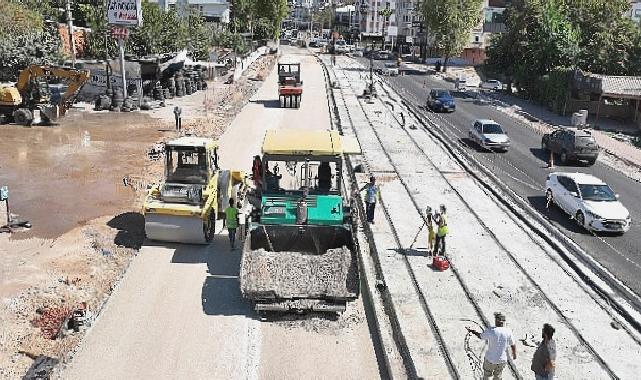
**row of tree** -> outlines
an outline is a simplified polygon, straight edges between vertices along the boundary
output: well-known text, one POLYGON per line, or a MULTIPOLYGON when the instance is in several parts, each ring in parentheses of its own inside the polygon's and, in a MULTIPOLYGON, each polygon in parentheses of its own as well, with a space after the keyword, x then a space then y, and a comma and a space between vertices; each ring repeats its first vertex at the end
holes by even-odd
POLYGON ((505 13, 507 32, 494 38, 487 50, 489 68, 502 76, 521 92, 531 98, 558 108, 568 89, 569 77, 574 69, 600 74, 615 75, 641 75, 641 28, 624 14, 629 11, 629 0, 515 0, 505 13))
MULTIPOLYGON (((150 54, 174 52, 184 49, 190 50, 196 59, 206 59, 211 46, 220 46, 232 48, 241 53, 248 51, 250 46, 246 38, 240 37, 241 33, 252 33, 252 39, 269 39, 279 35, 281 22, 287 13, 287 0, 233 0, 231 25, 225 28, 206 22, 196 10, 190 8, 162 11, 157 4, 142 0, 143 25, 132 29, 126 45, 126 53, 141 57, 150 54)), ((65 0, 0 0, 0 81, 14 81, 18 71, 31 63, 54 64, 64 58, 61 53, 61 43, 57 29, 58 23, 66 21, 64 10, 65 0)), ((117 53, 116 41, 110 38, 106 15, 108 0, 73 0, 74 25, 91 28, 84 56, 88 58, 103 59, 107 57, 115 57, 117 53)))

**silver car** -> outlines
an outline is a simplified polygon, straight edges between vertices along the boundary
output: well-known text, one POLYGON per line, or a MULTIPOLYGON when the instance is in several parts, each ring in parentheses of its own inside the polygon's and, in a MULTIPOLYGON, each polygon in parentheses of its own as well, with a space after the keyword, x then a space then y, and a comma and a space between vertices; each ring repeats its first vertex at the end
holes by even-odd
POLYGON ((477 144, 483 149, 494 150, 507 151, 510 145, 510 140, 503 128, 496 121, 489 119, 476 119, 468 133, 469 139, 477 144))

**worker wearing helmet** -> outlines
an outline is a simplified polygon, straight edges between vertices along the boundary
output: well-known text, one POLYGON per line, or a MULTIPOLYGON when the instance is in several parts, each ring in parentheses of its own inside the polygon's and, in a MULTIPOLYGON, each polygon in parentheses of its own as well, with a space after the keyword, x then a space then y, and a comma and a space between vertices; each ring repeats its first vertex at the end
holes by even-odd
POLYGON ((439 254, 441 255, 445 255, 446 246, 445 239, 449 231, 448 226, 447 218, 446 209, 445 205, 441 204, 438 211, 436 211, 434 219, 437 227, 436 236, 436 240, 433 253, 435 255, 439 254))

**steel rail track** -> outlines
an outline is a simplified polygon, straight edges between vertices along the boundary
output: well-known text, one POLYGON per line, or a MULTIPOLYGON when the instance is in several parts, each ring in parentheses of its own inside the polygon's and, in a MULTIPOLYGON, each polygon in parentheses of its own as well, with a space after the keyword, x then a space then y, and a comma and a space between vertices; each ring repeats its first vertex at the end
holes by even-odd
MULTIPOLYGON (((514 180, 534 189, 544 192, 545 188, 534 179, 507 159, 503 155, 493 152, 489 155, 476 156, 462 149, 461 145, 468 145, 456 134, 443 128, 435 119, 440 119, 443 123, 464 135, 464 132, 448 119, 429 110, 425 111, 421 108, 421 102, 413 94, 405 92, 417 105, 404 99, 403 104, 416 115, 423 115, 434 127, 438 128, 443 137, 448 140, 448 149, 455 159, 460 160, 453 152, 451 146, 458 146, 458 152, 467 158, 472 164, 480 169, 493 182, 503 185, 504 184, 479 161, 484 160, 492 164, 493 169, 502 172, 514 180), (499 160, 524 177, 527 181, 513 176, 504 169, 495 164, 499 160)), ((590 257, 578 243, 558 230, 558 226, 547 216, 539 213, 530 206, 523 203, 519 196, 508 188, 508 196, 530 214, 545 222, 540 224, 554 236, 582 263, 590 268, 603 281, 620 294, 637 312, 641 313, 641 296, 619 280, 598 262, 590 257), (544 223, 551 224, 551 228, 544 223)), ((635 318, 616 300, 589 278, 581 274, 580 272, 564 253, 561 253, 562 259, 575 270, 586 284, 598 293, 600 297, 634 328, 637 332, 641 333, 641 322, 635 318)), ((617 254, 632 265, 641 269, 641 265, 628 258, 608 241, 593 231, 588 231, 589 234, 598 240, 613 253, 617 254)), ((399 94, 399 84, 391 80, 385 82, 399 94)), ((530 222, 520 217, 518 218, 531 227, 530 222)), ((440 139, 432 130, 428 128, 432 135, 440 139)), ((559 250, 556 243, 551 242, 551 245, 559 250)), ((631 334, 640 345, 641 343, 637 337, 631 334)), ((548 236, 541 236, 546 240, 550 243, 548 236)), ((424 122, 420 117, 416 117, 417 120, 424 122)), ((506 205, 510 210, 514 208, 506 205)), ((482 182, 482 178, 476 177, 482 182)), ((496 191, 490 189, 491 193, 496 191)))
MULTIPOLYGON (((470 211, 481 225, 489 234, 495 242, 511 261, 531 284, 540 294, 580 342, 585 345, 604 370, 614 379, 618 379, 618 377, 601 356, 596 351, 593 346, 589 343, 572 323, 562 312, 558 306, 552 301, 538 284, 518 261, 510 251, 498 238, 491 229, 486 225, 472 206, 454 186, 450 182, 441 172, 441 177, 444 179, 470 211)), ((402 127, 404 131, 424 157, 436 167, 426 152, 406 128, 402 127)), ((468 295, 469 292, 454 265, 453 266, 456 275, 468 295)), ((430 136, 428 129, 424 127, 420 130, 430 136)), ((383 91, 391 98, 389 92, 383 87, 383 91)), ((419 212, 420 210, 414 200, 413 201, 419 212)), ((406 189, 411 197, 411 192, 406 187, 406 189)), ((420 123, 422 119, 415 117, 420 123)), ((382 103, 387 107, 390 107, 384 102, 382 103)), ((391 109, 394 119, 396 117, 391 109)), ((484 321, 487 327, 487 321, 484 321)), ((463 168, 468 172, 467 168, 463 168)))
MULTIPOLYGON (((576 283, 582 286, 586 286, 594 291, 599 297, 587 292, 589 296, 599 304, 603 310, 615 320, 619 317, 623 318, 635 331, 641 333, 641 323, 622 305, 605 290, 581 270, 565 251, 566 249, 578 260, 592 270, 596 275, 629 303, 637 312, 641 311, 641 298, 623 284, 619 284, 612 274, 607 272, 586 258, 586 254, 578 244, 558 230, 547 217, 541 215, 522 200, 519 196, 506 186, 474 156, 460 147, 456 142, 461 140, 454 133, 445 129, 430 117, 433 113, 426 112, 407 101, 401 101, 406 107, 423 126, 424 131, 442 143, 442 145, 461 166, 467 169, 474 178, 505 207, 509 210, 513 216, 527 226, 557 252, 561 258, 580 278, 582 282, 572 276, 576 283), (507 194, 503 194, 493 186, 488 181, 498 185, 506 190, 507 194), (536 226, 530 219, 523 215, 522 210, 538 222, 541 227, 536 226), (520 210, 507 200, 506 196, 520 208, 520 210), (478 169, 486 178, 480 176, 474 168, 478 169), (550 236, 556 237, 558 241, 553 240, 550 236), (612 313, 611 308, 615 310, 616 316, 612 313), (607 304, 608 308, 603 305, 603 300, 607 304)), ((621 324, 627 333, 641 346, 641 339, 625 324, 621 324)))
MULTIPOLYGON (((458 379, 462 378, 455 365, 447 345, 434 316, 430 309, 425 296, 421 289, 414 270, 406 255, 403 255, 403 260, 412 281, 414 288, 418 295, 421 302, 421 306, 425 313, 430 324, 430 327, 434 334, 449 371, 453 378, 458 379)), ((396 174, 411 200, 418 213, 422 216, 422 210, 412 194, 407 183, 403 178, 396 164, 385 147, 381 138, 367 112, 363 107, 362 102, 358 102, 365 115, 374 133, 383 152, 392 166, 396 174)), ((487 327, 489 325, 487 317, 483 313, 455 268, 452 264, 452 268, 469 302, 477 314, 487 327)), ((401 243, 397 228, 394 224, 383 199, 381 199, 381 205, 387 220, 391 227, 392 233, 396 244, 401 251, 405 250, 401 243)), ((515 366, 510 359, 510 366, 511 370, 517 379, 522 379, 515 366)), ((348 108, 347 113, 351 121, 351 116, 348 108)), ((354 128, 354 133, 358 136, 357 132, 354 128)), ((341 95, 344 99, 342 92, 341 95)))

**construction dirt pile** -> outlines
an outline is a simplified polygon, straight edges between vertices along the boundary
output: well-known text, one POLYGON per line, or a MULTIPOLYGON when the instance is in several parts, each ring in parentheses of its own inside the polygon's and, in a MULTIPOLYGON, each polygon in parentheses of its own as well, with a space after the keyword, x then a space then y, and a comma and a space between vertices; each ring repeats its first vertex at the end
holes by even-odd
MULTIPOLYGON (((26 128, 4 124, 0 130, 0 185, 9 184, 12 211, 33 223, 30 231, 0 235, 0 379, 20 379, 27 373, 51 367, 52 363, 65 362, 82 338, 84 329, 76 332, 67 325, 69 314, 81 308, 86 311, 88 325, 97 316, 132 259, 144 242, 144 218, 139 212, 147 185, 156 182, 163 174, 162 142, 176 137, 171 103, 167 107, 149 112, 116 113, 107 111, 73 110, 58 126, 26 128)), ((265 77, 273 67, 276 57, 268 56, 260 59, 234 84, 210 83, 216 90, 209 93, 201 92, 180 99, 180 106, 191 111, 183 113, 183 131, 216 138, 221 135, 237 113, 260 87, 263 82, 247 79, 262 73, 265 77)))
POLYGON ((241 290, 244 295, 249 297, 282 298, 310 298, 329 297, 341 299, 355 297, 358 289, 358 278, 355 257, 347 247, 327 250, 323 255, 304 254, 297 252, 271 252, 263 249, 243 252, 240 275, 241 290))

